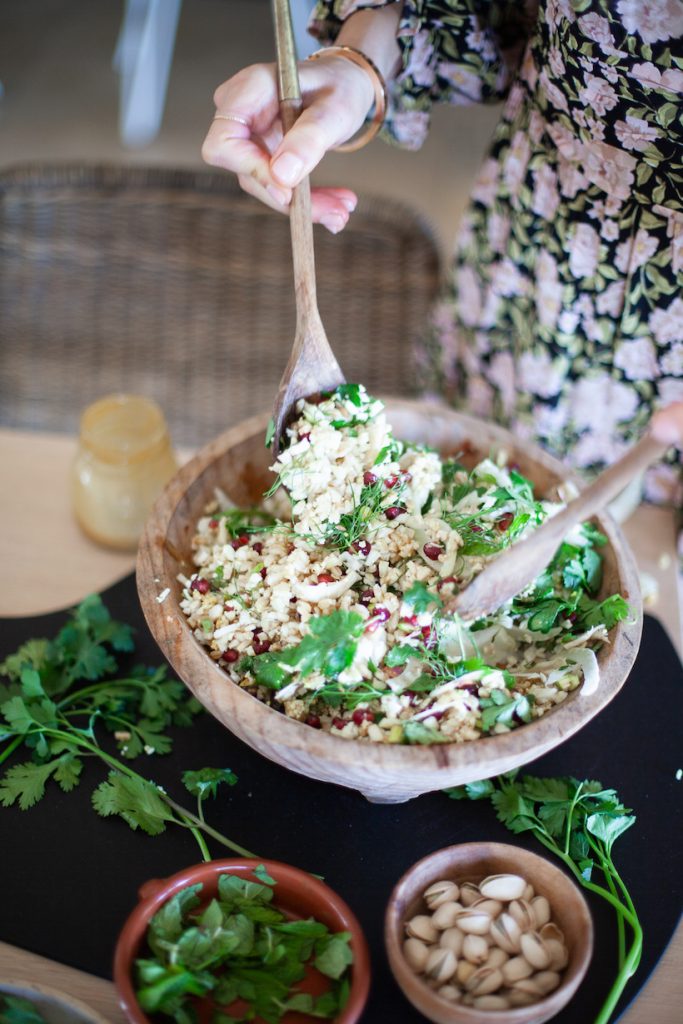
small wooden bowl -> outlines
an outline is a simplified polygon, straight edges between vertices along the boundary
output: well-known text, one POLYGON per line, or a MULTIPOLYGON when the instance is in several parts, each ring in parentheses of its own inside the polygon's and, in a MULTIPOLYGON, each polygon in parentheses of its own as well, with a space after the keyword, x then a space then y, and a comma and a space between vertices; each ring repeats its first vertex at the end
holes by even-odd
MULTIPOLYGON (((277 763, 306 776, 360 790, 370 800, 382 803, 401 802, 424 793, 503 773, 535 759, 570 737, 607 705, 624 683, 635 659, 640 639, 642 620, 638 577, 633 557, 618 527, 607 514, 595 520, 609 541, 604 549, 604 593, 620 592, 634 609, 634 620, 617 624, 598 656, 601 678, 597 691, 587 697, 576 690, 563 703, 540 718, 506 734, 490 736, 470 742, 416 746, 354 742, 312 728, 277 711, 228 680, 223 671, 196 640, 179 606, 182 588, 176 576, 193 574, 191 544, 197 522, 218 486, 238 505, 257 505, 274 478, 268 469, 270 454, 264 447, 267 414, 245 421, 209 444, 172 479, 153 509, 140 544, 137 567, 138 592, 147 623, 165 657, 204 707, 244 742, 277 763)), ((387 414, 398 439, 429 444, 448 455, 467 450, 472 464, 494 451, 503 450, 544 496, 568 476, 562 465, 545 452, 520 442, 503 429, 431 403, 386 399, 387 414)))
POLYGON ((437 851, 413 865, 397 883, 388 902, 385 920, 385 941, 390 965, 395 978, 407 998, 426 1018, 439 1024, 539 1024, 556 1015, 572 999, 586 972, 593 952, 593 924, 587 904, 580 890, 562 870, 544 858, 511 845, 481 842, 462 844, 437 851), (559 987, 546 997, 532 1005, 504 1010, 486 1011, 446 1001, 425 983, 408 964, 403 954, 404 923, 416 914, 424 911, 423 893, 433 883, 442 879, 478 883, 490 874, 519 874, 533 885, 537 895, 545 896, 550 903, 553 920, 564 933, 569 956, 559 987))
MULTIPOLYGON (((211 861, 188 868, 164 880, 150 880, 139 889, 140 901, 126 921, 118 939, 115 950, 113 975, 121 1006, 131 1024, 150 1024, 150 1020, 138 1004, 133 981, 134 962, 142 952, 149 922, 156 912, 179 890, 198 883, 203 883, 202 899, 208 901, 217 894, 219 876, 227 872, 258 882, 252 870, 261 863, 277 883, 273 905, 294 918, 314 917, 334 932, 350 931, 353 957, 349 998, 343 1012, 335 1019, 334 1024, 354 1024, 359 1018, 367 1000, 370 984, 370 963, 367 943, 359 922, 348 906, 332 889, 305 871, 280 862, 240 859, 211 861)), ((290 1012, 283 1019, 283 1024, 308 1024, 311 1016, 290 1012)))

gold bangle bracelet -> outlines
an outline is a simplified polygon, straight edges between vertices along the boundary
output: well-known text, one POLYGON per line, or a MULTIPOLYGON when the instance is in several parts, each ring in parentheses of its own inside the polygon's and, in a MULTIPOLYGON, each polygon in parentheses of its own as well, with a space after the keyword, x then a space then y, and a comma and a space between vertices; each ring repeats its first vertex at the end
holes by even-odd
POLYGON ((356 138, 334 147, 335 152, 354 152, 365 146, 378 133, 385 119, 387 107, 387 91, 385 81, 381 73, 372 60, 356 48, 345 45, 333 45, 316 51, 308 56, 307 60, 316 60, 328 55, 335 55, 343 57, 360 67, 368 73, 373 83, 374 99, 374 114, 366 129, 356 138))

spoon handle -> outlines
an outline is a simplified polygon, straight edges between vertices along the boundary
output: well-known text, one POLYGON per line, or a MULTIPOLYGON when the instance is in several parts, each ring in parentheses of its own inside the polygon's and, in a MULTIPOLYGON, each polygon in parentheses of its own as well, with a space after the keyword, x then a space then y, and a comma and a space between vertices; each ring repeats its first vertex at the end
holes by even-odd
MULTIPOLYGON (((313 315, 317 316, 317 305, 310 190, 309 179, 307 175, 293 191, 290 207, 290 225, 292 244, 297 315, 299 322, 313 315)), ((303 107, 299 81, 296 52, 289 0, 272 0, 272 6, 276 45, 278 84, 281 120, 285 134, 293 126, 303 107)))

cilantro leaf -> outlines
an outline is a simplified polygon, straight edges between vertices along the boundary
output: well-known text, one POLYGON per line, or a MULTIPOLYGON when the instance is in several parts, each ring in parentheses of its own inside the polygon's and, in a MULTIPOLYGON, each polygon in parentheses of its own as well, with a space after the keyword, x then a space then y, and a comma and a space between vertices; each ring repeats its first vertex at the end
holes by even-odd
POLYGON ((162 798, 157 787, 153 783, 139 777, 132 778, 112 770, 108 776, 108 780, 100 784, 92 795, 92 803, 95 810, 103 817, 118 815, 134 830, 140 828, 150 835, 158 835, 165 831, 167 823, 174 820, 173 812, 162 798))
POLYGON ((427 611, 434 606, 438 608, 442 607, 443 603, 439 595, 430 591, 423 582, 415 582, 403 596, 403 601, 408 605, 413 608, 416 614, 419 614, 427 611))
POLYGON ((237 777, 230 769, 203 768, 195 771, 185 771, 182 776, 182 782, 189 792, 202 799, 207 796, 216 797, 218 786, 225 783, 231 786, 236 784, 237 777))
POLYGON ((337 610, 325 616, 312 617, 307 624, 310 632, 299 644, 278 652, 269 652, 242 660, 240 664, 243 669, 252 673, 257 683, 280 690, 297 673, 302 679, 314 672, 320 672, 327 678, 335 678, 352 663, 364 625, 362 617, 356 612, 337 610))

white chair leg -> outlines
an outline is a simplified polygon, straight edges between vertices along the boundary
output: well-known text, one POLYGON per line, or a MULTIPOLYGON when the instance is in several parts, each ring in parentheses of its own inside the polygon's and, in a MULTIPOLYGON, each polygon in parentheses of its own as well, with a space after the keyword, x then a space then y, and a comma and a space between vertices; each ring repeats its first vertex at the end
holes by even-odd
POLYGON ((122 142, 129 147, 144 146, 153 140, 158 133, 162 119, 180 9, 181 0, 126 0, 126 8, 113 59, 113 63, 120 76, 119 131, 122 142))

